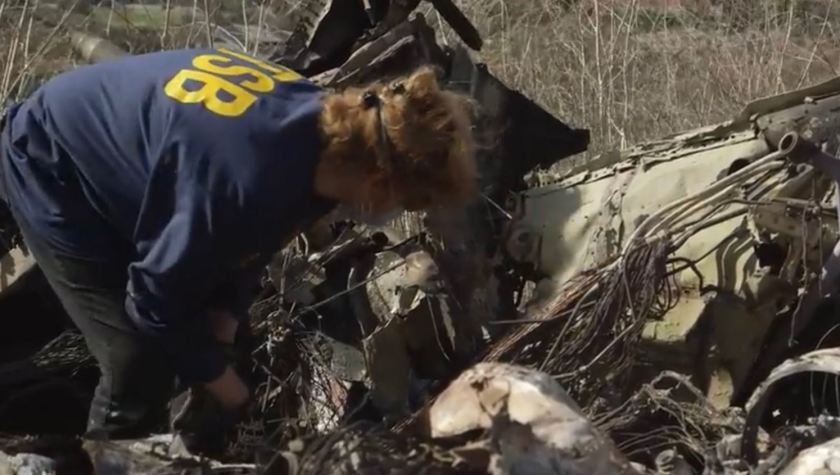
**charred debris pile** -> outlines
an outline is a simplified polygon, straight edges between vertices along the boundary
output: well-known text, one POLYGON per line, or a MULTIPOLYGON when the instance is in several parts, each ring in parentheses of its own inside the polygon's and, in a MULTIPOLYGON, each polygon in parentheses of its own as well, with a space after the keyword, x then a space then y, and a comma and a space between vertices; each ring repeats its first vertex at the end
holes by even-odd
MULTIPOLYGON (((407 215, 380 227, 336 219, 297 237, 266 270, 252 308, 254 404, 222 461, 202 459, 178 451, 169 434, 84 448, 74 436, 82 427, 97 371, 78 334, 71 329, 23 246, 5 238, 0 271, 0 311, 4 320, 0 348, 0 473, 199 473, 661 474, 840 473, 840 339, 836 306, 839 264, 836 150, 840 79, 752 103, 730 120, 602 156, 574 168, 563 165, 563 159, 586 151, 589 131, 567 125, 497 79, 478 61, 481 37, 450 1, 338 2, 301 1, 286 30, 258 32, 252 24, 194 31, 195 8, 145 5, 141 11, 168 26, 146 31, 149 46, 167 35, 240 47, 245 34, 264 57, 291 66, 329 87, 389 78, 420 64, 435 64, 447 84, 475 98, 482 199, 459 213, 407 215), (422 12, 441 16, 455 46, 444 46, 422 12)), ((76 14, 47 8, 37 19, 90 62, 125 54, 124 31, 84 30, 76 14)), ((86 21, 103 17, 99 6, 87 5, 86 21)), ((141 7, 125 6, 123 16, 131 20, 141 7)), ((34 73, 14 84, 38 83, 34 73)))

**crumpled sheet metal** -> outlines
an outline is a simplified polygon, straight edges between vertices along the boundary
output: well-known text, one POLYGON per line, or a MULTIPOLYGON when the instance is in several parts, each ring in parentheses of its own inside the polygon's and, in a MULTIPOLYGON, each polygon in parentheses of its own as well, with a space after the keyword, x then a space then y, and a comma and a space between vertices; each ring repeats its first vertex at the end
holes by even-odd
POLYGON ((289 444, 288 449, 279 453, 261 473, 275 475, 377 475, 381 474, 454 475, 484 475, 487 471, 474 471, 469 468, 474 465, 464 458, 471 454, 462 452, 461 447, 435 443, 427 439, 397 434, 378 423, 360 421, 348 424, 336 431, 326 434, 310 434, 289 444))
MULTIPOLYGON (((607 259, 611 256, 592 256, 597 235, 611 236, 596 227, 602 220, 596 219, 602 211, 602 206, 615 189, 613 182, 624 182, 623 174, 635 174, 623 193, 617 221, 612 231, 620 233, 619 245, 630 235, 643 218, 669 203, 694 193, 708 186, 737 159, 754 158, 764 155, 768 150, 765 140, 753 135, 750 137, 721 138, 699 146, 677 158, 670 157, 644 169, 638 171, 622 166, 598 179, 590 179, 588 174, 572 177, 559 184, 531 189, 523 192, 520 204, 510 228, 508 246, 517 249, 511 256, 552 278, 539 284, 538 293, 549 295, 570 278, 607 259)), ((678 257, 692 258, 707 252, 709 248, 734 231, 740 224, 740 220, 733 219, 699 232, 696 239, 689 242, 677 253, 678 257)), ((676 141, 670 145, 677 151, 684 147, 676 141)), ((723 285, 710 279, 709 285, 723 285)), ((737 281, 726 286, 737 286, 737 281)), ((717 273, 709 272, 712 279, 717 273)), ((706 261, 715 261, 713 256, 706 261)))
POLYGON ((173 434, 159 434, 143 439, 133 439, 104 441, 88 440, 83 443, 83 448, 90 458, 95 474, 121 475, 149 474, 164 475, 200 475, 217 473, 231 475, 255 475, 259 472, 254 464, 227 464, 214 460, 190 454, 173 434))
POLYGON ((4 255, 0 256, 0 297, 8 290, 12 289, 15 283, 30 271, 34 269, 37 265, 33 256, 29 253, 25 252, 19 247, 15 247, 9 252, 4 255))
POLYGON ((343 343, 319 332, 313 332, 305 338, 301 338, 300 347, 307 354, 305 370, 299 381, 297 390, 300 396, 302 420, 318 431, 328 431, 338 428, 348 408, 349 392, 352 383, 366 381, 368 376, 368 372, 364 354, 354 346, 343 343))
MULTIPOLYGON (((822 193, 824 203, 829 195, 829 186, 833 180, 834 184, 836 214, 823 209, 816 213, 813 202, 802 200, 785 210, 785 215, 793 215, 800 221, 805 221, 801 216, 811 215, 809 221, 794 227, 794 222, 789 223, 793 231, 786 234, 800 234, 800 240, 787 240, 791 245, 792 251, 787 259, 787 269, 783 268, 781 274, 792 281, 794 276, 799 270, 798 261, 805 261, 812 273, 819 269, 819 278, 810 280, 807 284, 802 297, 790 318, 791 324, 785 328, 786 333, 781 335, 774 341, 769 342, 764 351, 765 361, 774 361, 788 350, 788 341, 796 338, 802 330, 808 327, 824 299, 837 295, 838 276, 840 276, 840 241, 837 240, 840 215, 840 203, 837 199, 836 193, 840 186, 840 159, 824 152, 813 142, 796 133, 789 133, 785 136, 790 139, 786 145, 790 150, 790 158, 796 162, 806 163, 814 168, 806 171, 803 175, 812 174, 816 170, 822 174, 821 181, 813 180, 806 187, 816 188, 815 183, 820 183, 821 189, 813 191, 818 198, 822 193), (823 250, 833 248, 829 254, 825 255, 823 250), (809 258, 805 255, 807 249, 811 249, 809 258), (812 246, 806 248, 802 240, 812 246), (817 238, 810 238, 811 234, 817 238)), ((767 371, 769 368, 758 365, 756 371, 767 371)), ((790 188, 796 187, 797 183, 790 183, 790 188)))
POLYGON ((840 475, 840 438, 836 438, 826 443, 812 447, 802 451, 794 460, 778 473, 781 475, 840 475))
POLYGON ((421 14, 416 14, 413 18, 401 23, 383 35, 359 47, 340 65, 311 77, 315 82, 329 87, 341 87, 361 84, 387 77, 406 73, 411 70, 418 64, 426 64, 442 66, 445 62, 445 55, 435 41, 434 33, 421 14))
POLYGON ((824 82, 796 90, 756 100, 746 105, 737 117, 735 121, 742 122, 754 120, 763 128, 775 122, 780 122, 778 116, 774 116, 775 113, 804 104, 814 104, 827 97, 840 95, 840 78, 832 78, 824 82))
MULTIPOLYGON (((646 330, 646 341, 656 346, 682 347, 680 358, 669 357, 678 364, 686 363, 707 373, 698 376, 711 381, 708 390, 714 392, 719 405, 744 396, 742 388, 759 355, 771 325, 778 313, 794 300, 799 258, 789 255, 781 278, 765 271, 754 246, 773 236, 768 244, 798 251, 804 247, 800 239, 807 238, 808 249, 830 248, 836 236, 836 220, 826 216, 805 222, 804 213, 791 213, 793 200, 805 201, 814 192, 818 197, 827 190, 825 178, 804 169, 800 176, 791 178, 787 173, 777 173, 762 183, 755 195, 764 200, 784 198, 777 206, 730 204, 726 211, 737 210, 744 213, 695 232, 673 254, 674 265, 683 269, 674 275, 674 284, 683 291, 677 303, 646 330), (688 336, 706 316, 714 320, 711 348, 693 348, 688 336), (743 302, 722 301, 707 292, 711 289, 734 295, 743 302), (731 337, 740 334, 751 335, 748 346, 731 337), (688 359, 710 357, 703 367, 688 359), (767 289, 775 292, 769 299, 767 289), (729 317, 739 315, 736 322, 729 317)), ((687 134, 639 147, 614 166, 571 177, 557 184, 533 188, 523 193, 505 244, 509 256, 548 276, 537 283, 537 302, 557 293, 557 289, 574 275, 609 261, 642 219, 671 202, 694 193, 717 180, 739 160, 758 158, 769 151, 767 138, 742 125, 740 131, 709 129, 695 135, 687 134)), ((815 269, 821 265, 819 252, 808 252, 808 268, 815 269)), ((836 259, 829 259, 822 278, 833 273, 836 259)), ((832 157, 832 166, 840 163, 832 157)), ((685 372, 683 367, 669 366, 685 372)))
POLYGON ((369 336, 363 340, 363 346, 367 370, 370 377, 370 396, 373 403, 379 410, 389 418, 393 418, 406 415, 408 409, 407 404, 409 398, 411 379, 411 361, 404 335, 398 319, 394 318, 379 327, 369 336))
POLYGON ((439 286, 439 268, 429 253, 423 250, 418 250, 409 253, 404 257, 393 251, 386 251, 378 254, 372 273, 379 276, 365 285, 370 304, 374 313, 381 322, 388 321, 392 316, 405 315, 415 309, 425 295, 424 291, 436 291, 439 286))
POLYGON ((323 367, 332 374, 345 381, 362 381, 366 378, 365 359, 361 351, 354 346, 341 342, 321 332, 314 332, 301 339, 301 344, 308 349, 307 353, 311 355, 314 362, 323 367))
MULTIPOLYGON (((441 274, 441 270, 428 250, 422 249, 409 250, 402 255, 391 251, 379 253, 371 273, 379 276, 366 284, 366 290, 371 310, 381 325, 399 325, 387 340, 381 334, 378 344, 396 344, 396 337, 401 336, 409 356, 412 370, 421 378, 441 378, 449 376, 452 369, 452 359, 456 350, 469 344, 470 332, 455 320, 463 317, 454 306, 441 274)), ((380 363, 372 362, 376 367, 380 363)))
MULTIPOLYGON (((823 267, 820 278, 821 288, 826 289, 826 294, 831 295, 835 293, 836 289, 836 284, 840 275, 840 241, 837 241, 828 260, 823 267)), ((838 189, 840 189, 840 160, 836 157, 820 151, 810 156, 808 161, 818 170, 831 178, 835 183, 838 189)), ((836 219, 840 221, 840 199, 835 198, 837 207, 837 215, 836 219)))
MULTIPOLYGON (((293 11, 297 19, 294 31, 282 55, 277 55, 272 59, 285 63, 306 75, 318 74, 347 62, 347 56, 359 50, 411 20, 410 16, 418 7, 420 0, 402 0, 351 2, 344 0, 306 0, 298 2, 293 11)), ((451 0, 431 0, 438 14, 445 20, 466 44, 475 49, 480 49, 482 44, 480 35, 472 24, 451 0)))
POLYGON ((840 375, 840 348, 830 348, 832 349, 817 350, 795 358, 789 359, 774 369, 769 376, 754 392, 746 405, 747 414, 742 442, 742 455, 747 462, 753 465, 757 462, 758 456, 756 442, 762 419, 765 413, 766 407, 775 389, 783 382, 791 377, 802 373, 815 372, 840 375))
POLYGON ((658 454, 655 460, 655 464, 658 475, 693 475, 694 471, 689 463, 674 449, 668 449, 658 454))
POLYGON ((306 305, 312 305, 317 301, 315 289, 327 281, 326 272, 323 266, 312 262, 302 256, 291 256, 287 262, 277 262, 287 257, 279 252, 269 267, 270 278, 277 291, 281 294, 286 301, 306 305))
POLYGON ((434 438, 447 438, 459 436, 478 430, 487 430, 497 456, 494 463, 498 473, 512 474, 546 474, 565 473, 601 475, 636 472, 606 437, 601 434, 583 414, 581 408, 548 374, 518 366, 499 363, 480 363, 461 374, 438 398, 429 411, 430 435, 434 438))
POLYGON ((0 451, 0 475, 53 475, 57 474, 55 461, 49 458, 36 454, 28 454, 24 453, 11 456, 0 451))
MULTIPOLYGON (((539 303, 557 292, 566 281, 584 271, 610 261, 644 218, 670 203, 700 191, 721 177, 736 160, 758 158, 769 150, 766 141, 752 132, 720 137, 713 130, 705 132, 705 139, 688 135, 659 143, 649 155, 642 153, 609 169, 573 177, 559 184, 535 188, 524 192, 506 241, 506 250, 514 260, 528 264, 549 277, 537 282, 535 303, 539 303)), ((725 340, 734 334, 726 328, 748 326, 759 341, 763 338, 775 314, 755 305, 737 314, 745 321, 737 324, 722 317, 718 323, 725 325, 711 338, 721 338, 725 341, 689 341, 702 319, 711 316, 710 310, 725 309, 730 302, 719 302, 710 308, 705 289, 714 288, 740 295, 745 288, 761 287, 760 264, 755 258, 754 241, 746 216, 740 215, 698 231, 674 253, 675 267, 683 267, 674 277, 679 297, 660 319, 649 323, 643 343, 650 351, 648 359, 664 362, 666 366, 657 368, 688 372, 701 371, 700 380, 707 380, 720 405, 728 405, 762 342, 749 345, 753 353, 745 358, 739 341, 729 345, 725 340), (719 349, 734 348, 738 353, 717 355, 701 345, 711 345, 719 349)), ((772 178, 771 185, 782 186, 781 178, 772 178)), ((732 205, 745 210, 746 206, 732 205)))

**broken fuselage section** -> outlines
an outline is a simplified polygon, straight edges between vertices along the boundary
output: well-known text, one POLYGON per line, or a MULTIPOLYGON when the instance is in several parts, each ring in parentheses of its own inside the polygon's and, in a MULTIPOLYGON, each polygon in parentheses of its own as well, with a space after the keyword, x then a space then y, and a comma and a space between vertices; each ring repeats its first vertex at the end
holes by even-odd
MULTIPOLYGON (((656 315, 649 315, 635 356, 638 379, 645 380, 665 369, 689 374, 715 405, 722 408, 741 403, 772 368, 790 354, 824 308, 828 286, 818 278, 838 238, 834 178, 808 164, 782 160, 699 205, 686 208, 669 222, 659 223, 657 232, 671 240, 672 250, 667 268, 670 285, 675 289, 656 315)), ((702 192, 778 149, 779 139, 790 131, 834 154, 838 147, 840 78, 823 84, 751 103, 739 116, 727 122, 645 143, 620 153, 606 154, 563 175, 542 170, 531 175, 529 189, 519 194, 504 246, 506 255, 538 276, 533 305, 555 294, 572 277, 615 261, 643 221, 678 201, 702 192)))

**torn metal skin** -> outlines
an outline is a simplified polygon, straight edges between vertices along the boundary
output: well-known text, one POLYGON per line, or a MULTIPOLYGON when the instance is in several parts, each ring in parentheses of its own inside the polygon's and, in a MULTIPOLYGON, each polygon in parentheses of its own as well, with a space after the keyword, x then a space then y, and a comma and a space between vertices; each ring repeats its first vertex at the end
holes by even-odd
MULTIPOLYGON (((810 274, 819 275, 822 262, 837 239, 837 214, 825 205, 832 192, 832 178, 806 164, 770 171, 751 180, 713 209, 703 208, 681 218, 700 221, 712 216, 719 218, 676 241, 669 272, 680 293, 661 317, 646 323, 638 359, 653 370, 672 369, 689 374, 719 408, 742 401, 774 363, 780 362, 791 338, 778 330, 780 320, 790 319, 803 287, 809 288, 810 274), (780 344, 768 354, 764 346, 780 344)), ((643 144, 618 154, 611 154, 558 178, 548 172, 538 172, 531 177, 532 186, 520 194, 504 249, 517 263, 529 265, 538 275, 535 304, 550 297, 573 276, 599 267, 613 259, 643 220, 672 202, 697 192, 774 150, 784 132, 793 131, 836 148, 833 115, 826 111, 840 98, 840 83, 833 81, 770 100, 757 101, 732 121, 643 144)), ((639 378, 643 380, 653 376, 642 369, 639 378)))
POLYGON ((825 350, 818 350, 788 361, 775 368, 768 378, 757 388, 746 405, 747 413, 741 452, 747 462, 755 465, 758 461, 758 455, 756 447, 756 439, 759 427, 765 414, 766 408, 773 391, 787 379, 802 373, 812 373, 816 372, 840 375, 840 349, 827 349, 825 350))
POLYGON ((562 388, 545 373, 505 364, 483 363, 464 371, 437 399, 428 414, 431 437, 437 439, 453 437, 471 433, 483 433, 489 438, 488 457, 491 466, 481 467, 490 474, 533 474, 574 473, 600 475, 638 473, 608 439, 601 434, 583 414, 581 409, 562 388))

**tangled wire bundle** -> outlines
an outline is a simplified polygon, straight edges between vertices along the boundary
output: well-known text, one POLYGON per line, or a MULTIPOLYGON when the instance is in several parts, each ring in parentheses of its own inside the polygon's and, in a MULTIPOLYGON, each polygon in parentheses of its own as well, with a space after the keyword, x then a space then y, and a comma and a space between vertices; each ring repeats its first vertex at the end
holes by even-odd
POLYGON ((536 317, 537 321, 515 330, 500 340, 482 357, 482 361, 497 361, 532 366, 556 376, 584 407, 601 393, 605 385, 618 382, 631 362, 632 349, 641 336, 644 323, 662 295, 669 293, 665 269, 669 246, 662 241, 651 244, 642 244, 629 252, 621 264, 588 273, 569 283, 536 317))
POLYGON ((285 454, 286 458, 296 458, 299 475, 312 475, 325 473, 342 474, 356 474, 445 475, 450 474, 475 475, 486 473, 484 470, 478 471, 471 467, 454 451, 442 444, 405 435, 396 434, 380 426, 371 423, 359 422, 344 427, 331 433, 312 437, 301 445, 307 448, 298 455, 285 454))
POLYGON ((588 407, 609 388, 619 402, 633 388, 623 385, 632 362, 632 350, 640 338, 645 321, 667 310, 675 299, 677 290, 666 268, 668 256, 699 230, 745 213, 747 208, 739 204, 739 198, 756 192, 758 185, 783 168, 782 158, 789 152, 782 141, 778 151, 770 153, 735 171, 695 193, 669 203, 650 215, 635 228, 612 263, 600 269, 586 273, 566 284, 553 301, 538 312, 536 316, 496 342, 481 359, 534 366, 557 377, 582 406, 588 407), (727 210, 732 206, 738 207, 735 211, 727 210))
POLYGON ((710 404, 700 390, 691 384, 686 377, 672 372, 665 372, 644 386, 632 397, 616 408, 598 415, 594 420, 595 424, 615 441, 619 450, 633 460, 652 465, 656 456, 665 450, 673 449, 694 467, 702 467, 705 459, 716 443, 728 435, 740 434, 743 428, 743 419, 734 414, 720 411, 710 404))

